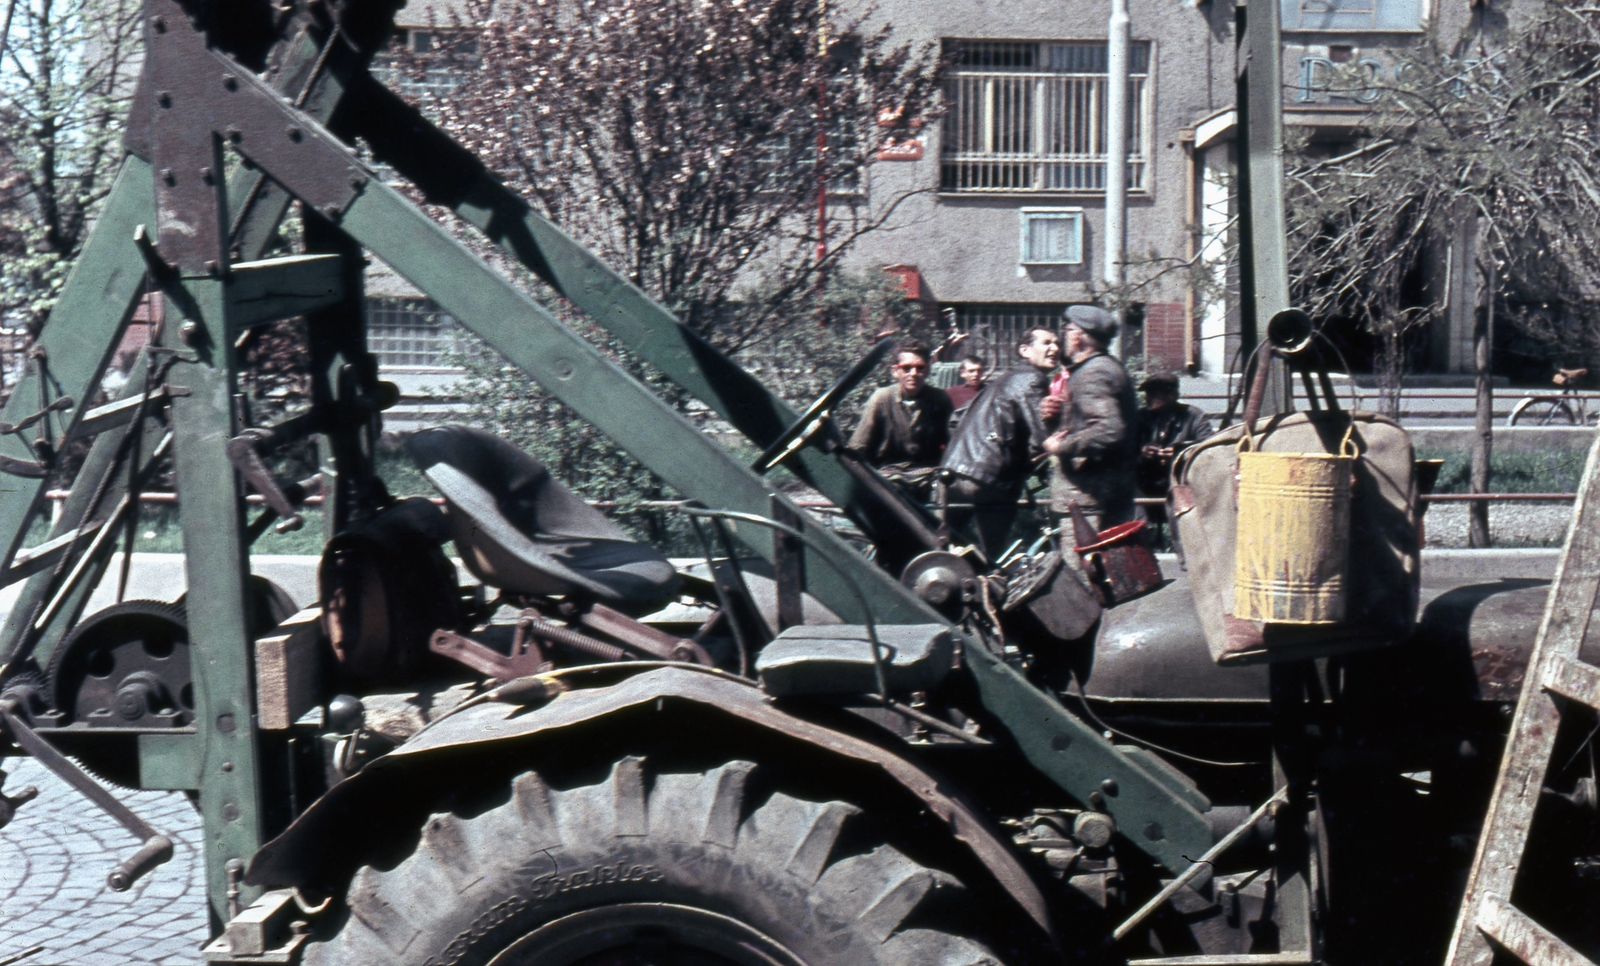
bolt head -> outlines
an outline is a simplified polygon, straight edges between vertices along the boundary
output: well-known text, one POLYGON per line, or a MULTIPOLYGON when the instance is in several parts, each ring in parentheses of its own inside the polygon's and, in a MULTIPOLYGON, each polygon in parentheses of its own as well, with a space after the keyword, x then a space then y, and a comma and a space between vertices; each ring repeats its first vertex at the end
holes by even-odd
MULTIPOLYGON (((187 345, 193 345, 198 341, 201 331, 200 327, 196 322, 189 320, 180 324, 178 331, 179 337, 182 342, 187 345)), ((231 731, 231 728, 224 728, 223 731, 231 731)))
POLYGON ((172 98, 170 92, 166 91, 158 91, 156 98, 158 105, 163 108, 170 108, 172 104, 172 98))
POLYGON ((237 76, 231 73, 226 73, 222 75, 223 86, 228 90, 232 91, 237 89, 238 85, 238 80, 237 76))
POLYGON ((136 686, 123 688, 116 693, 114 703, 117 712, 124 720, 135 721, 143 716, 147 707, 147 698, 146 689, 136 686))
POLYGON ((303 137, 303 133, 298 126, 291 125, 286 128, 285 133, 289 140, 299 143, 303 137))
POLYGON ((1097 812, 1085 812, 1079 814, 1073 822, 1073 837, 1086 846, 1094 848, 1102 848, 1109 845, 1116 828, 1115 822, 1110 816, 1097 812))

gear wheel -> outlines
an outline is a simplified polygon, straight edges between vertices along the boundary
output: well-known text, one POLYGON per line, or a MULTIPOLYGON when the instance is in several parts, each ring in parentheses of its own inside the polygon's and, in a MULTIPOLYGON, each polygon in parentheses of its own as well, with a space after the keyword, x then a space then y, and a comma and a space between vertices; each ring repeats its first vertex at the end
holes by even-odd
POLYGON ((77 624, 52 656, 47 674, 54 706, 71 721, 94 727, 154 728, 190 725, 194 715, 186 613, 180 605, 138 599, 110 607, 77 624))

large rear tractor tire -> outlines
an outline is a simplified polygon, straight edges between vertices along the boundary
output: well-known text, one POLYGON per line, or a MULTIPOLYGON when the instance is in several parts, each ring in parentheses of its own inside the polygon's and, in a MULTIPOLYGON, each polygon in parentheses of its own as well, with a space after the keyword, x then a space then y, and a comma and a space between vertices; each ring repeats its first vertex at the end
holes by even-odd
POLYGON ((509 801, 472 818, 436 813, 426 823, 414 852, 389 871, 363 866, 351 880, 347 915, 336 935, 307 948, 306 966, 482 966, 845 966, 999 966, 982 943, 950 931, 963 889, 952 876, 917 863, 890 846, 842 848, 842 833, 858 809, 844 802, 815 803, 775 792, 757 807, 747 791, 754 764, 736 761, 702 773, 647 775, 640 758, 620 760, 606 781, 563 791, 550 788, 537 772, 514 780, 509 801))

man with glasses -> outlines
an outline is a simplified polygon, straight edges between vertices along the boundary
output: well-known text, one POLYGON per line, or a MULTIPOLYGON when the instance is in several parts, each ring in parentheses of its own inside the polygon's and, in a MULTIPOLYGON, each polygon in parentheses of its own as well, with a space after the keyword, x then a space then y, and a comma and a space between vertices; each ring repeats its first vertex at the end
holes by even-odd
POLYGON ((930 353, 926 346, 911 341, 896 346, 891 367, 893 383, 876 391, 867 402, 862 420, 850 438, 847 448, 887 475, 915 484, 939 463, 949 436, 949 422, 953 407, 948 396, 943 390, 927 385, 930 353))

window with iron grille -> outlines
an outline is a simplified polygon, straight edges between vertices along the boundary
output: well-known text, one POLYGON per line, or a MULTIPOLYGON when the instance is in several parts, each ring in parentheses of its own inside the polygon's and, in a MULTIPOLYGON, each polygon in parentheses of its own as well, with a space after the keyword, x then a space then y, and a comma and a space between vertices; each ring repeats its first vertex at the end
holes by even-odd
POLYGON ((382 51, 374 58, 370 71, 379 82, 412 100, 447 97, 460 85, 468 73, 479 68, 477 40, 472 30, 413 30, 398 30, 393 40, 394 49, 382 51), (401 48, 415 56, 398 62, 395 55, 401 48))
MULTIPOLYGON (((818 136, 813 132, 803 132, 786 136, 776 136, 769 141, 760 162, 770 170, 775 190, 790 191, 795 183, 815 186, 817 179, 818 136)), ((829 179, 828 194, 858 194, 863 191, 863 140, 855 117, 833 115, 828 118, 825 149, 837 169, 829 179)))
POLYGON ((961 344, 960 355, 975 354, 984 358, 991 369, 1004 370, 1021 363, 1016 348, 1023 334, 1033 328, 1044 328, 1059 333, 1063 324, 1063 314, 1068 306, 1064 303, 955 303, 941 306, 946 318, 970 338, 961 344))
POLYGON ((1281 0, 1282 29, 1294 31, 1328 31, 1332 32, 1377 31, 1414 32, 1423 29, 1423 0, 1281 0))
POLYGON ((455 320, 428 299, 376 297, 366 300, 368 347, 381 366, 447 367, 454 365, 450 357, 463 349, 463 334, 455 320))
MULTIPOLYGON (((1079 193, 1104 191, 1106 176, 1106 122, 1107 48, 1104 41, 1046 42, 946 41, 947 51, 954 54, 955 66, 946 84, 940 190, 947 192, 1044 192, 1079 193)), ((1146 191, 1150 124, 1149 43, 1135 43, 1130 46, 1128 187, 1132 191, 1146 191)))

